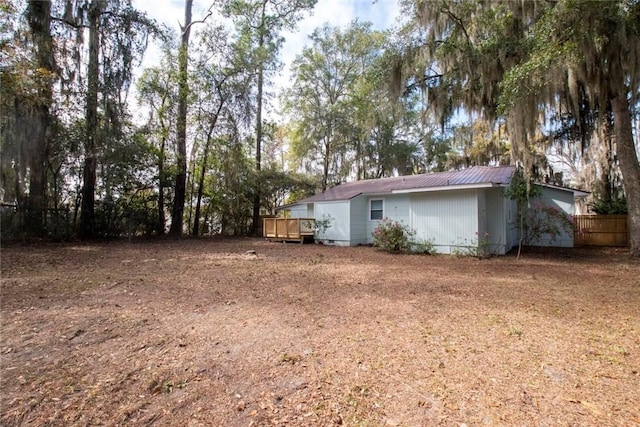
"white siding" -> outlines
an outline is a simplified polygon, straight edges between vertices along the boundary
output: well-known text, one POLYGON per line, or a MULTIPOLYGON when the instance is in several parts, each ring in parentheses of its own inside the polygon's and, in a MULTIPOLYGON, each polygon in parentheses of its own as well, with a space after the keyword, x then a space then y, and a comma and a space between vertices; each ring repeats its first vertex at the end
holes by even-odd
POLYGON ((426 240, 433 240, 436 250, 441 253, 451 253, 453 249, 457 247, 463 249, 468 246, 477 245, 478 217, 478 190, 462 190, 460 191, 445 191, 415 194, 411 196, 410 227, 416 230, 416 238, 426 240))
POLYGON ((297 205, 293 205, 288 208, 290 218, 313 218, 309 216, 307 214, 307 204, 295 204, 297 205))
POLYGON ((477 190, 477 210, 478 214, 477 233, 478 236, 484 235, 488 231, 487 220, 487 203, 486 190, 477 190))
POLYGON ((315 220, 321 220, 325 217, 329 216, 333 217, 330 228, 328 228, 324 236, 318 236, 325 244, 333 244, 342 246, 346 246, 350 245, 350 202, 348 201, 322 202, 315 202, 315 220))
MULTIPOLYGON (((532 203, 539 202, 546 206, 555 208, 563 212, 567 215, 574 215, 574 199, 573 192, 569 191, 546 187, 542 187, 542 192, 541 196, 535 199, 532 203)), ((558 227, 562 232, 554 238, 550 235, 543 235, 541 239, 534 245, 538 246, 567 247, 573 247, 573 234, 570 230, 566 230, 562 224, 558 223, 558 227)))
MULTIPOLYGON (((508 211, 507 200, 505 200, 503 188, 492 188, 485 191, 486 199, 486 232, 488 233, 489 245, 488 249, 491 254, 497 254, 502 255, 509 251, 512 247, 508 239, 508 229, 507 220, 509 212, 508 211)), ((481 234, 484 232, 478 232, 481 234)))
POLYGON ((369 209, 369 200, 384 200, 383 213, 383 218, 387 218, 410 226, 410 208, 411 206, 409 194, 399 194, 397 195, 373 196, 368 196, 366 204, 366 211, 364 217, 362 218, 366 224, 366 235, 368 244, 373 242, 372 233, 381 221, 370 220, 369 209))
POLYGON ((355 246, 361 244, 366 244, 368 241, 367 227, 368 209, 368 198, 361 195, 350 200, 350 233, 351 231, 350 245, 355 246))
MULTIPOLYGON (((574 215, 574 197, 572 191, 565 190, 546 187, 541 187, 542 194, 530 202, 530 209, 534 209, 536 204, 555 208, 563 212, 567 215, 574 215)), ((547 234, 542 236, 537 241, 533 242, 533 246, 554 247, 573 247, 573 235, 572 230, 565 231, 565 227, 561 224, 557 224, 562 233, 554 238, 547 234)), ((504 209, 509 212, 507 230, 511 246, 514 247, 519 244, 520 234, 518 219, 517 218, 517 202, 509 200, 504 209)))
POLYGON ((510 249, 519 245, 520 236, 518 218, 518 207, 516 201, 505 197, 504 208, 504 212, 506 220, 507 246, 506 250, 509 251, 510 249))

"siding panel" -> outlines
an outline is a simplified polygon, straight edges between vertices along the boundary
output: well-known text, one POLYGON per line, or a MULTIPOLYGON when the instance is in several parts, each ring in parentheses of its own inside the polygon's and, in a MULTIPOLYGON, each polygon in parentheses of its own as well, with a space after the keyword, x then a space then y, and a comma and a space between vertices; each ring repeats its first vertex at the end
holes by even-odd
POLYGON ((306 203, 304 204, 299 204, 293 205, 288 208, 289 216, 291 218, 311 218, 314 216, 308 216, 307 208, 307 204, 306 203))
POLYGON ((505 198, 504 207, 504 212, 507 223, 506 222, 507 232, 507 248, 511 248, 516 247, 519 245, 520 236, 518 218, 518 211, 517 202, 511 199, 505 198))
POLYGON ((350 200, 350 230, 351 234, 350 239, 350 245, 355 246, 359 244, 366 244, 368 241, 367 229, 368 207, 368 199, 364 196, 359 196, 350 200))
POLYGON ((383 217, 396 221, 398 221, 410 226, 410 213, 411 203, 409 194, 400 194, 398 195, 372 196, 367 197, 364 220, 366 224, 366 235, 368 244, 373 242, 372 233, 381 221, 371 221, 369 218, 369 200, 377 200, 382 199, 384 200, 383 217))
POLYGON ((338 202, 319 202, 315 203, 315 214, 314 219, 321 220, 326 216, 331 215, 333 219, 331 226, 326 232, 322 239, 326 244, 346 245, 350 245, 350 201, 342 201, 338 202))
POLYGON ((411 195, 410 227, 416 230, 416 238, 426 240, 433 239, 437 252, 444 253, 451 253, 453 248, 471 246, 473 242, 477 243, 478 219, 478 203, 477 190, 465 190, 463 191, 448 191, 417 194, 411 195))
MULTIPOLYGON (((542 187, 542 193, 540 197, 533 202, 538 201, 546 206, 554 207, 569 215, 574 215, 574 198, 572 192, 546 187, 542 187)), ((540 240, 535 246, 572 247, 574 244, 573 238, 574 238, 572 230, 567 230, 559 223, 560 234, 554 239, 549 235, 543 235, 540 240)))
POLYGON ((511 249, 508 236, 507 223, 508 207, 506 206, 507 202, 503 194, 504 190, 501 188, 492 188, 486 190, 486 207, 487 225, 486 230, 489 235, 489 250, 491 254, 498 254, 503 255, 511 249))

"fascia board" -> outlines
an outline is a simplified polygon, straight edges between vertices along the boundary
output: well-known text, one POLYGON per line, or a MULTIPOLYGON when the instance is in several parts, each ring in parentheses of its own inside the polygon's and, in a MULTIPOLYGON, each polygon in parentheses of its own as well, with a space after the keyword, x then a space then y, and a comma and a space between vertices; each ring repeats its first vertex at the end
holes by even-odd
POLYGON ((462 190, 471 189, 486 188, 497 187, 501 185, 490 183, 483 183, 479 184, 475 184, 453 185, 425 188, 418 188, 397 190, 393 190, 391 194, 401 194, 409 193, 428 192, 445 191, 462 190))

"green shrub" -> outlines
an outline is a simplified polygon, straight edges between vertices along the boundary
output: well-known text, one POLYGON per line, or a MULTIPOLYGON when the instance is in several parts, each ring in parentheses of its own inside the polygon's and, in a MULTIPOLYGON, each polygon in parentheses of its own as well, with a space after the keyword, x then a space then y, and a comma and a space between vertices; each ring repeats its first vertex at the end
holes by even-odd
POLYGON ((413 237, 415 236, 416 232, 403 223, 384 218, 372 233, 373 239, 373 245, 391 253, 410 252, 413 245, 413 237))
POLYGON ((622 197, 608 200, 597 200, 593 203, 589 205, 593 212, 597 214, 604 215, 624 215, 628 213, 626 197, 622 197))
POLYGON ((436 253, 434 242, 434 239, 421 240, 411 241, 411 251, 415 253, 423 253, 421 254, 431 255, 436 253))
POLYGON ((490 246, 490 235, 487 231, 481 234, 475 232, 476 237, 469 240, 458 237, 455 243, 452 242, 451 253, 452 254, 458 257, 471 257, 484 258, 491 255, 490 246))
POLYGON ((334 219, 333 215, 327 214, 329 215, 323 215, 321 220, 315 220, 313 225, 315 237, 317 239, 323 239, 327 230, 331 228, 331 224, 334 219))

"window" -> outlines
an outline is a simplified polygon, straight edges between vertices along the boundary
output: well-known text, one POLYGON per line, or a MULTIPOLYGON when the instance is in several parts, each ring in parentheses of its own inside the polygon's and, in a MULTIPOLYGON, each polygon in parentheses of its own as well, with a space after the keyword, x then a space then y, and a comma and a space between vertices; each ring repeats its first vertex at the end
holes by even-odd
POLYGON ((379 199, 380 200, 370 200, 370 220, 382 220, 383 218, 383 200, 379 199))

